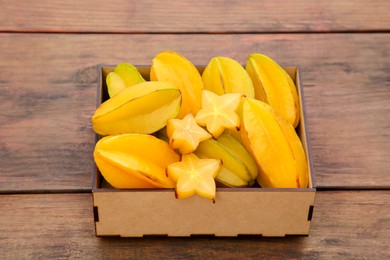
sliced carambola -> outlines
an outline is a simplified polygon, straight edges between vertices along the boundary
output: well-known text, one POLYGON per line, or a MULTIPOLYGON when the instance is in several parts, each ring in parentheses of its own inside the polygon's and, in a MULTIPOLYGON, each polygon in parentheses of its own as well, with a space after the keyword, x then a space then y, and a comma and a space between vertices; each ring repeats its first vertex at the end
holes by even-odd
POLYGON ((179 111, 181 102, 181 95, 180 90, 170 83, 158 82, 143 82, 127 88, 112 98, 106 101, 98 107, 92 118, 93 128, 95 132, 101 135, 110 135, 126 133, 137 133, 150 134, 166 126, 168 120, 176 117, 179 111))
POLYGON ((177 149, 183 154, 192 152, 196 149, 200 142, 201 142, 212 137, 208 132, 197 124, 192 114, 190 113, 182 119, 170 119, 167 124, 167 134, 169 138, 169 143, 172 148, 177 149))
POLYGON ((217 138, 223 133, 225 129, 239 128, 240 124, 240 119, 236 112, 240 104, 241 100, 242 94, 236 93, 232 93, 224 94, 220 96, 212 92, 207 90, 203 90, 202 101, 202 109, 198 113, 195 118, 197 123, 202 126, 206 126, 208 131, 216 138, 217 138))
POLYGON ((181 161, 169 165, 167 169, 168 176, 172 178, 176 181, 176 198, 186 198, 196 194, 214 201, 215 203, 216 189, 215 178, 218 173, 221 164, 220 160, 214 159, 201 159, 192 153, 189 154, 184 154, 181 161))

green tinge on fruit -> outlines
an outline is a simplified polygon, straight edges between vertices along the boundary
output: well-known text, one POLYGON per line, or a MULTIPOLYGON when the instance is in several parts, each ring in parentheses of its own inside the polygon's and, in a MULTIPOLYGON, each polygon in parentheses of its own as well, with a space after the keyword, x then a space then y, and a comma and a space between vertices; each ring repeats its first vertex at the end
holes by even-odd
POLYGON ((248 170, 249 174, 250 174, 252 179, 256 179, 258 175, 258 169, 255 161, 250 154, 242 144, 232 136, 230 134, 224 133, 216 141, 231 153, 238 157, 248 170))
POLYGON ((155 132, 166 126, 168 120, 177 116, 180 108, 181 100, 181 93, 177 88, 168 83, 156 82, 143 82, 127 88, 112 98, 104 102, 95 112, 92 118, 93 128, 95 132, 101 135, 112 135, 126 133, 135 133, 150 134, 155 132))
POLYGON ((228 187, 236 187, 234 188, 243 187, 247 187, 252 185, 254 183, 250 183, 244 180, 238 176, 233 172, 227 168, 222 166, 216 178, 216 182, 217 181, 228 187))
POLYGON ((128 87, 145 81, 141 74, 139 72, 136 67, 129 63, 120 63, 115 67, 114 72, 118 74, 122 79, 127 88, 128 87))
MULTIPOLYGON (((245 166, 238 157, 231 153, 223 146, 213 139, 209 139, 200 143, 198 147, 195 151, 195 155, 196 154, 205 158, 220 159, 222 160, 222 168, 226 168, 230 172, 236 175, 240 181, 236 181, 232 178, 227 178, 235 181, 231 183, 227 183, 226 179, 223 182, 225 185, 233 187, 242 187, 245 182, 247 187, 252 183, 253 179, 245 166)), ((219 177, 217 175, 216 180, 219 180, 219 177)))
POLYGON ((122 78, 118 74, 114 72, 111 72, 107 75, 106 80, 106 81, 108 93, 111 99, 113 97, 126 88, 126 86, 122 78))
POLYGON ((255 93, 252 81, 248 74, 241 64, 231 58, 218 56, 211 59, 209 63, 206 67, 202 75, 203 85, 204 83, 204 88, 217 94, 220 95, 227 93, 240 93, 245 95, 246 97, 253 98, 255 97, 255 93))

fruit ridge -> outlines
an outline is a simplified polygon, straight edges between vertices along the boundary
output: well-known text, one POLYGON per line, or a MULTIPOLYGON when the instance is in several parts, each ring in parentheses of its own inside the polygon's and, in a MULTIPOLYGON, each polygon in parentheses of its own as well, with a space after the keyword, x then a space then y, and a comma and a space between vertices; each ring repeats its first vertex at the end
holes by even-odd
POLYGON ((250 98, 254 98, 255 92, 252 81, 248 74, 242 65, 233 59, 226 57, 218 56, 212 58, 206 67, 202 75, 203 84, 205 89, 213 92, 219 95, 222 95, 228 93, 240 93, 250 98))
POLYGON ((198 113, 195 118, 197 123, 202 126, 206 126, 208 131, 216 138, 217 138, 222 134, 225 129, 238 128, 240 127, 240 121, 239 117, 236 112, 237 109, 241 101, 242 94, 236 93, 231 93, 220 96, 212 92, 207 90, 203 90, 202 101, 202 109, 198 113))
POLYGON ((152 61, 152 65, 150 75, 152 81, 169 82, 179 88, 182 94, 182 101, 179 113, 177 117, 181 119, 189 113, 196 115, 201 107, 203 84, 201 76, 199 72, 191 62, 181 55, 175 52, 165 51, 166 52, 161 52, 155 56, 152 61))
POLYGON ((283 128, 279 124, 278 120, 275 116, 276 111, 272 112, 271 107, 267 104, 261 101, 253 99, 246 99, 243 104, 243 122, 241 130, 242 138, 244 146, 248 149, 254 158, 258 166, 260 172, 257 179, 260 185, 265 188, 296 188, 300 187, 300 179, 299 168, 308 166, 296 165, 303 162, 296 160, 294 152, 291 148, 292 143, 288 139, 291 132, 286 135, 283 128))
POLYGON ((154 188, 158 187, 171 188, 175 187, 175 183, 172 179, 167 177, 165 173, 165 168, 170 164, 179 161, 180 157, 163 141, 151 135, 137 134, 124 134, 122 135, 108 136, 104 137, 97 142, 94 152, 94 159, 100 171, 106 180, 113 186, 119 188, 154 188))
POLYGON ((272 59, 262 54, 256 53, 249 55, 247 62, 246 69, 254 84, 255 90, 255 98, 269 104, 281 114, 295 127, 296 127, 299 121, 299 108, 297 92, 294 84, 288 74, 272 59))
POLYGON ((92 118, 93 129, 100 135, 111 135, 127 133, 137 133, 150 134, 164 127, 169 119, 176 117, 179 111, 181 100, 181 95, 179 90, 169 83, 157 82, 143 82, 127 88, 106 101, 97 108, 92 118))

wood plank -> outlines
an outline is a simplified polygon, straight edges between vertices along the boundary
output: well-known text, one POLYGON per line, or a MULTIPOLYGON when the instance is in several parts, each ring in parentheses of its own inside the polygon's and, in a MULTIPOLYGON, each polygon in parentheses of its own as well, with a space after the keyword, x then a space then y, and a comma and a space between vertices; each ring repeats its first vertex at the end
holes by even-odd
POLYGON ((390 41, 388 34, 343 34, 221 35, 158 35, 28 34, 0 34, 0 90, 0 191, 7 192, 66 190, 89 190, 93 165, 92 155, 94 140, 90 119, 95 109, 96 91, 96 64, 111 64, 126 61, 136 64, 150 65, 154 55, 163 50, 169 49, 177 51, 189 58, 194 64, 206 64, 213 55, 226 55, 245 63, 246 56, 253 52, 265 53, 284 65, 298 65, 301 70, 307 109, 307 115, 316 181, 319 187, 341 186, 354 187, 390 187, 389 163, 390 103, 389 59, 390 41))
POLYGON ((16 1, 1 1, 0 20, 0 31, 6 31, 71 32, 114 32, 119 33, 160 32, 310 32, 349 31, 378 31, 389 30, 390 20, 388 13, 390 9, 390 3, 386 0, 328 1, 324 0, 312 1, 303 0, 295 1, 227 1, 223 0, 194 2, 189 0, 181 1, 126 1, 122 0, 110 1, 79 1, 75 0, 67 1, 52 0, 39 2, 26 0, 16 1))
POLYGON ((85 259, 108 258, 112 259, 129 258, 143 259, 160 258, 169 259, 204 258, 221 258, 225 259, 260 258, 268 259, 273 258, 288 259, 292 258, 327 259, 389 259, 390 252, 390 191, 341 191, 337 192, 317 192, 315 207, 312 223, 311 231, 308 237, 265 238, 253 237, 227 238, 147 238, 135 239, 105 238, 95 238, 94 233, 91 194, 51 194, 29 195, 6 195, 0 196, 0 207, 2 211, 0 218, 0 247, 2 254, 2 259, 80 258, 85 259))

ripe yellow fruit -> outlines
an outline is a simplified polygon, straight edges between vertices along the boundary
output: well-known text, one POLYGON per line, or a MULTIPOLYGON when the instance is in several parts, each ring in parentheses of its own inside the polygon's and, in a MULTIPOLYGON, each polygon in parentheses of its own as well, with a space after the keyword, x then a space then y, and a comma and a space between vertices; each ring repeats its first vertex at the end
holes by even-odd
POLYGON ((231 93, 220 96, 208 90, 204 90, 202 97, 202 109, 198 113, 195 118, 197 123, 202 126, 206 126, 208 131, 216 138, 217 138, 223 133, 225 129, 240 128, 240 121, 239 117, 236 112, 237 109, 240 104, 241 100, 242 94, 236 93, 231 93))
POLYGON ((180 110, 177 118, 181 119, 189 113, 196 115, 201 107, 202 92, 203 88, 203 83, 199 72, 191 62, 181 55, 177 53, 169 51, 158 53, 152 61, 152 65, 150 73, 150 79, 154 81, 169 82, 179 88, 182 94, 182 101, 180 110))
POLYGON ((126 86, 122 78, 118 74, 114 72, 111 72, 107 75, 106 80, 107 88, 110 98, 113 97, 126 88, 126 86))
POLYGON ((197 148, 200 142, 208 139, 212 137, 209 133, 197 124, 192 114, 191 113, 187 115, 182 119, 170 119, 167 124, 167 128, 166 128, 170 146, 175 149, 178 149, 182 154, 191 153, 197 148))
POLYGON ((203 197, 213 200, 215 203, 216 185, 214 179, 218 173, 221 164, 220 160, 212 159, 199 159, 196 155, 191 153, 192 154, 186 154, 182 156, 182 161, 170 164, 167 169, 168 176, 172 178, 176 181, 176 198, 186 198, 191 196, 197 194, 203 197))
POLYGON ((230 151, 224 146, 217 141, 213 139, 202 141, 199 145, 195 152, 200 158, 219 159, 222 161, 222 165, 221 169, 216 178, 216 180, 225 185, 231 187, 244 187, 251 186, 256 178, 252 178, 246 167, 240 159, 236 155, 235 151, 230 151))
POLYGON ((297 186, 301 188, 306 188, 309 183, 309 177, 307 160, 303 146, 301 141, 295 130, 291 124, 273 108, 269 106, 265 107, 271 112, 278 123, 284 134, 289 144, 292 153, 295 159, 296 163, 298 178, 298 182, 297 186))
POLYGON ((103 138, 97 142, 94 152, 94 158, 98 168, 108 183, 117 188, 171 188, 175 187, 175 182, 170 178, 166 176, 165 168, 170 164, 179 161, 180 157, 163 141, 151 135, 135 134, 124 134, 122 135, 108 136, 103 138))
POLYGON ((308 174, 305 154, 299 139, 292 126, 288 127, 289 123, 281 116, 276 116, 277 112, 267 104, 261 101, 253 99, 245 99, 243 102, 243 108, 241 134, 243 144, 255 159, 260 172, 257 179, 260 185, 265 188, 307 188, 308 174))
POLYGON ((246 69, 252 80, 255 88, 255 98, 269 104, 283 116, 295 127, 299 124, 299 104, 297 90, 291 78, 284 69, 279 66, 274 60, 262 54, 250 54, 247 61, 246 69))
POLYGON ((107 89, 110 97, 112 97, 116 95, 123 90, 128 87, 145 81, 139 72, 136 67, 129 63, 120 63, 115 67, 114 71, 109 73, 106 78, 107 89))
POLYGON ((218 143, 231 153, 233 154, 245 165, 252 180, 255 180, 258 176, 258 169, 255 161, 248 151, 245 148, 237 139, 230 134, 224 133, 217 140, 218 143))
POLYGON ((180 108, 181 98, 180 92, 176 87, 171 84, 162 82, 143 82, 127 88, 105 102, 98 107, 92 118, 93 128, 95 132, 101 135, 111 135, 127 133, 139 133, 148 134, 153 133, 166 126, 168 120, 177 116, 180 108))
POLYGON ((254 98, 255 94, 253 84, 251 79, 246 71, 243 66, 236 61, 230 58, 218 56, 211 59, 207 66, 202 74, 202 78, 205 89, 213 92, 219 95, 222 95, 226 93, 240 93, 250 98, 254 98))
POLYGON ((119 64, 115 67, 114 72, 120 76, 125 84, 126 88, 127 87, 146 81, 145 80, 134 65, 127 63, 124 62, 119 64))

